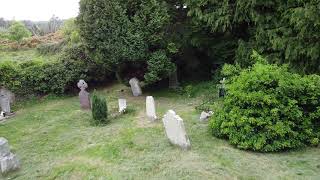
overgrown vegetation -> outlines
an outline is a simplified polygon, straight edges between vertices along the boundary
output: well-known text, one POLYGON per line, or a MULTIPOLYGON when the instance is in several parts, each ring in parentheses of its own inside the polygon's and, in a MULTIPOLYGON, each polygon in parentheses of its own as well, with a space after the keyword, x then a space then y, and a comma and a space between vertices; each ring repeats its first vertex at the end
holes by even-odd
MULTIPOLYGON (((227 95, 224 100, 222 108, 216 110, 210 124, 214 135, 228 139, 230 143, 242 149, 248 149, 256 151, 268 152, 285 150, 295 148, 302 147, 306 145, 319 145, 319 134, 320 103, 319 99, 320 95, 320 90, 319 86, 320 80, 320 76, 314 75, 309 75, 303 76, 290 72, 286 66, 271 65, 266 63, 264 59, 255 53, 253 59, 258 62, 248 69, 244 69, 230 77, 227 86, 227 95)), ((226 68, 227 75, 232 72, 232 68, 226 68)))

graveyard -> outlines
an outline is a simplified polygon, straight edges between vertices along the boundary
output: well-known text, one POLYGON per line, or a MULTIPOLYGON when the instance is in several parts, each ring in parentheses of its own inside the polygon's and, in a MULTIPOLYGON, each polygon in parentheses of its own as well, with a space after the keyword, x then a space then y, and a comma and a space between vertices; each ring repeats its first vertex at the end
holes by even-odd
POLYGON ((88 179, 233 179, 320 179, 320 11, 319 0, 291 1, 273 1, 165 0, 43 0, 4 0, 0 6, 0 180, 69 179, 73 180, 88 179))
POLYGON ((144 92, 143 96, 134 97, 129 87, 118 84, 114 84, 98 90, 108 101, 109 111, 113 113, 118 113, 118 98, 119 90, 124 89, 123 97, 127 100, 128 113, 111 120, 106 126, 90 126, 91 111, 81 111, 78 96, 64 97, 50 97, 22 103, 16 106, 16 116, 6 122, 0 124, 0 134, 8 139, 13 152, 19 156, 21 163, 21 170, 6 175, 6 178, 27 179, 96 179, 107 177, 113 179, 157 179, 165 177, 169 179, 214 179, 218 178, 231 179, 292 178, 302 177, 313 178, 319 177, 319 163, 318 159, 320 152, 318 148, 308 148, 287 152, 266 154, 240 150, 234 147, 224 140, 213 137, 208 129, 207 124, 199 122, 199 114, 194 108, 202 97, 188 98, 165 89, 156 91, 144 92), (190 140, 191 146, 190 150, 183 150, 178 147, 171 145, 166 136, 164 127, 161 119, 169 109, 173 109, 184 121, 187 134, 190 140), (156 113, 159 118, 153 122, 146 117, 146 95, 152 95, 156 104, 156 113))

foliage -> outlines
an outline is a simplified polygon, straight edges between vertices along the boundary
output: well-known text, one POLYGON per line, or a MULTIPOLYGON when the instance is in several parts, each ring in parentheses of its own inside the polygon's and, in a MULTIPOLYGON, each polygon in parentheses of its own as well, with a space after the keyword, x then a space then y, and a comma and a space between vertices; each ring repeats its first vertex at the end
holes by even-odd
POLYGON ((61 29, 60 29, 66 41, 70 43, 71 44, 75 44, 80 43, 80 40, 79 29, 75 21, 77 21, 73 18, 67 20, 65 20, 61 29))
POLYGON ((107 122, 108 118, 108 112, 106 99, 101 96, 97 95, 96 92, 95 92, 92 97, 92 114, 94 122, 97 125, 102 124, 107 122))
POLYGON ((0 62, 0 85, 4 86, 20 95, 30 94, 46 94, 50 93, 61 94, 73 90, 77 81, 80 79, 84 79, 89 82, 102 82, 108 79, 112 78, 112 74, 102 68, 91 62, 90 58, 85 54, 82 46, 79 44, 64 48, 62 53, 59 59, 50 61, 34 60, 16 62, 12 61, 6 61, 0 62))
POLYGON ((246 62, 251 59, 248 58, 249 52, 254 49, 266 56, 270 62, 283 63, 287 63, 300 72, 309 73, 320 72, 319 67, 319 57, 320 45, 319 41, 320 37, 320 19, 318 18, 320 15, 319 2, 316 0, 309 0, 303 1, 299 0, 285 1, 244 1, 240 0, 232 1, 206 0, 196 1, 190 0, 186 0, 189 10, 188 14, 195 21, 197 25, 203 29, 210 29, 211 32, 216 33, 230 34, 238 40, 238 47, 234 47, 236 61, 242 66, 252 65, 252 62, 246 62))
POLYGON ((63 41, 62 42, 48 43, 44 43, 37 46, 37 48, 36 48, 39 53, 43 55, 54 54, 56 54, 60 52, 65 44, 63 41))
POLYGON ((282 66, 263 64, 258 62, 248 69, 244 69, 240 74, 233 77, 227 86, 228 93, 224 100, 223 108, 215 111, 215 115, 211 120, 210 125, 215 136, 226 138, 233 144, 242 149, 248 149, 256 151, 268 152, 277 151, 301 147, 307 145, 314 145, 318 144, 319 134, 319 124, 318 120, 320 117, 320 89, 319 85, 320 81, 320 76, 315 75, 303 76, 289 72, 286 66, 282 66))
POLYGON ((9 27, 8 34, 8 38, 13 41, 20 42, 24 38, 30 37, 31 36, 31 32, 27 29, 23 23, 19 22, 15 21, 17 22, 13 22, 11 26, 9 27))
POLYGON ((119 73, 129 71, 144 71, 143 67, 148 66, 145 76, 145 80, 147 84, 157 81, 168 76, 174 69, 169 55, 172 51, 172 44, 169 46, 171 47, 168 51, 169 42, 165 32, 169 25, 170 19, 168 4, 164 1, 149 0, 131 1, 120 1, 112 0, 108 1, 100 0, 82 0, 80 3, 80 13, 77 20, 80 30, 80 34, 84 41, 86 48, 95 61, 111 71, 119 73), (134 63, 136 67, 134 70, 127 68, 126 64, 134 63))

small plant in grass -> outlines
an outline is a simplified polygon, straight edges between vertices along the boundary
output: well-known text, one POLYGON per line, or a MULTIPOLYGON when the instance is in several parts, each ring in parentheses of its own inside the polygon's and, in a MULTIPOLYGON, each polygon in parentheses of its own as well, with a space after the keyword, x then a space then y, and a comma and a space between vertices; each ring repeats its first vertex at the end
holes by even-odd
POLYGON ((92 111, 93 121, 95 125, 103 124, 108 122, 108 112, 106 99, 101 96, 100 96, 95 93, 94 92, 92 99, 92 111))

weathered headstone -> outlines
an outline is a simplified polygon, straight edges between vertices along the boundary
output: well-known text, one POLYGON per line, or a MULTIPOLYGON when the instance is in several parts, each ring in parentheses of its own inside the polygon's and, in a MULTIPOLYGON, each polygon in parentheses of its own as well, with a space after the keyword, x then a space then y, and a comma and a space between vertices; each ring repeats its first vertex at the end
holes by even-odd
POLYGON ((19 160, 15 154, 11 153, 9 155, 4 157, 0 157, 0 161, 1 171, 3 174, 8 173, 8 172, 16 170, 20 168, 20 165, 19 160))
POLYGON ((91 109, 90 99, 89 95, 91 95, 86 91, 86 87, 87 89, 88 87, 87 83, 83 80, 80 80, 77 84, 78 88, 80 88, 79 97, 80 101, 80 105, 82 109, 91 109))
POLYGON ((133 95, 134 96, 136 97, 142 95, 142 91, 141 89, 139 80, 136 78, 132 78, 131 80, 130 78, 129 84, 130 84, 133 95))
POLYGON ((219 97, 224 97, 226 93, 225 84, 226 79, 224 77, 220 82, 219 89, 218 87, 219 91, 219 97))
POLYGON ((166 134, 169 140, 172 144, 180 146, 183 149, 189 149, 191 146, 190 141, 186 133, 184 123, 180 116, 176 114, 173 110, 170 110, 164 115, 163 120, 164 125, 166 133, 166 134))
POLYGON ((213 112, 211 111, 207 112, 203 111, 200 116, 200 122, 204 122, 208 120, 210 116, 211 117, 213 114, 213 112))
POLYGON ((10 152, 10 150, 8 142, 5 138, 1 137, 0 138, 0 169, 2 174, 8 173, 8 172, 16 170, 20 168, 20 164, 19 160, 16 155, 10 152))
POLYGON ((118 99, 119 109, 119 113, 124 113, 125 112, 127 107, 126 100, 127 99, 118 99))
POLYGON ((154 121, 157 119, 156 112, 155 102, 153 97, 151 96, 147 96, 146 99, 146 113, 149 120, 154 121))
POLYGON ((15 94, 13 93, 9 90, 3 87, 0 87, 0 96, 3 95, 9 98, 10 104, 13 104, 15 101, 15 94))
POLYGON ((3 157, 9 155, 10 151, 10 150, 8 142, 5 138, 1 137, 0 138, 0 157, 3 157))
POLYGON ((175 89, 179 87, 179 84, 177 71, 173 72, 169 77, 169 88, 171 89, 175 89))
POLYGON ((11 112, 10 104, 10 100, 8 96, 4 95, 0 95, 0 109, 4 112, 8 114, 12 113, 11 112))

